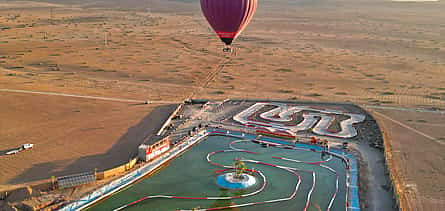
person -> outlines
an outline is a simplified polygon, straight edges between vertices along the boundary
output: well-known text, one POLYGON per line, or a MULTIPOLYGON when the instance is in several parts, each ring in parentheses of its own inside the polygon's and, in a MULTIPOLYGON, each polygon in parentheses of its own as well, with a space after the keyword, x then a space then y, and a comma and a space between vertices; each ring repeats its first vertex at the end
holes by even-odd
POLYGON ((321 154, 321 158, 323 161, 326 154, 326 152, 324 148, 323 147, 321 154))
POLYGON ((328 150, 328 143, 327 139, 323 139, 322 142, 322 146, 324 150, 328 150))

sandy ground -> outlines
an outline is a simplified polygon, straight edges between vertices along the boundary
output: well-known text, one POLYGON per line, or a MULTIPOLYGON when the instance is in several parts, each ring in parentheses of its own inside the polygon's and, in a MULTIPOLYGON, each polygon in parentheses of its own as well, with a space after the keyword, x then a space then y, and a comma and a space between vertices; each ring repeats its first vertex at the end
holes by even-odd
POLYGON ((152 109, 158 105, 128 104, 78 99, 67 99, 62 97, 32 96, 20 94, 4 94, 0 98, 4 102, 1 106, 4 112, 0 116, 0 136, 2 137, 0 158, 1 168, 1 183, 14 184, 49 178, 51 176, 60 176, 82 172, 108 169, 126 162, 137 155, 137 147, 143 142, 144 138, 157 132, 161 126, 157 122, 163 122, 176 107, 175 105, 163 106, 152 109), (24 151, 12 156, 3 155, 7 151, 23 143, 34 143, 35 147, 28 151, 24 151), (32 112, 27 108, 32 105, 32 112))
POLYGON ((445 116, 436 114, 401 111, 394 111, 374 110, 374 116, 380 121, 382 129, 388 134, 392 157, 394 164, 396 174, 401 178, 403 191, 406 195, 404 202, 409 210, 439 210, 445 206, 445 199, 444 194, 445 180, 442 178, 445 173, 445 168, 444 164, 445 156, 444 152, 445 148, 445 125, 443 124, 445 116))
MULTIPOLYGON (((442 35, 443 27, 439 21, 445 18, 441 10, 444 6, 443 2, 427 3, 415 7, 408 4, 384 2, 362 3, 350 3, 342 1, 327 4, 292 2, 283 0, 273 4, 267 1, 260 6, 254 20, 235 43, 238 48, 238 56, 223 55, 221 51, 222 46, 200 14, 198 1, 183 1, 188 3, 170 1, 164 4, 155 0, 146 5, 133 0, 125 4, 113 3, 116 8, 128 7, 138 11, 109 10, 95 9, 81 10, 75 7, 54 7, 52 12, 47 8, 4 10, 1 16, 3 30, 0 39, 0 64, 11 78, 18 77, 50 83, 55 86, 47 89, 56 90, 100 88, 105 92, 114 86, 113 92, 122 95, 144 96, 148 98, 183 99, 205 79, 207 74, 214 70, 222 61, 226 61, 221 71, 207 88, 199 91, 198 96, 222 99, 229 97, 296 99, 332 101, 349 101, 367 104, 444 108, 444 91, 445 41, 442 35), (437 24, 425 24, 430 20, 438 20, 437 24), (176 7, 168 6, 176 3, 176 7)), ((79 1, 89 3, 95 1, 79 1)))
POLYGON ((84 171, 92 171, 96 168, 101 169, 113 167, 128 161, 134 154, 136 148, 142 141, 144 133, 140 129, 138 124, 145 124, 148 130, 151 124, 143 119, 149 112, 153 110, 153 106, 141 105, 132 105, 90 100, 69 99, 61 97, 52 97, 17 94, 11 94, 1 93, 0 98, 1 103, 0 126, 1 147, 0 165, 2 169, 0 173, 0 184, 14 184, 68 174, 78 173, 84 171), (36 146, 28 151, 24 151, 12 156, 3 155, 3 153, 24 143, 32 143, 36 146), (126 140, 126 144, 119 143, 126 140))
MULTIPOLYGON (((135 0, 125 1, 63 0, 45 3, 0 1, 0 89, 30 90, 140 100, 180 101, 194 93, 195 98, 223 99, 230 98, 294 99, 345 102, 396 107, 445 109, 445 71, 444 2, 412 3, 397 3, 386 1, 312 1, 268 0, 262 1, 254 19, 235 43, 237 56, 221 53, 222 46, 201 15, 198 0, 144 1, 135 0)), ((2 168, 0 183, 6 185, 48 177, 54 174, 96 168, 94 162, 81 168, 71 164, 84 157, 102 155, 112 148, 131 126, 137 125, 153 107, 88 99, 13 93, 0 91, 0 151, 6 150, 26 142, 37 142, 36 149, 10 157, 0 156, 2 168)), ((405 128, 389 124, 395 145, 412 140, 394 155, 403 161, 416 158, 418 165, 401 164, 400 169, 423 196, 422 204, 433 207, 443 202, 443 198, 437 197, 444 188, 444 184, 432 186, 429 171, 415 171, 427 164, 432 172, 440 170, 445 164, 439 153, 443 145, 405 128), (431 151, 418 158, 418 152, 431 151)), ((444 135, 440 128, 445 118, 431 116, 423 121, 404 119, 409 114, 397 114, 393 118, 415 127, 439 141, 443 141, 444 135)))

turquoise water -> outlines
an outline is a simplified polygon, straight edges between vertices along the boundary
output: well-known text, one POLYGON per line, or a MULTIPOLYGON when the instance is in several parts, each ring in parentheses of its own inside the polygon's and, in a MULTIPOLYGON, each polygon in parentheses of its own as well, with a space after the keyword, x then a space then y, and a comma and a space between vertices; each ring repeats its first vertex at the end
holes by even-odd
MULTIPOLYGON (((219 188, 215 182, 217 175, 214 170, 222 169, 207 162, 206 156, 209 152, 229 149, 229 143, 238 139, 221 136, 210 136, 204 141, 200 143, 181 156, 172 161, 169 165, 151 177, 143 180, 94 206, 89 210, 111 210, 149 195, 165 195, 191 197, 234 196, 255 191, 261 187, 261 182, 246 190, 227 190, 219 188)), ((336 176, 326 169, 313 165, 291 162, 272 158, 272 156, 284 157, 304 161, 321 161, 320 153, 301 150, 284 149, 272 147, 264 148, 257 144, 250 142, 240 142, 233 145, 238 148, 256 152, 260 154, 252 154, 241 152, 229 152, 216 154, 211 157, 214 162, 226 165, 230 165, 238 158, 255 160, 285 166, 293 167, 316 172, 316 185, 311 197, 311 203, 308 210, 318 210, 317 205, 325 211, 335 190, 336 176)), ((289 197, 293 192, 298 179, 295 175, 283 170, 268 166, 246 162, 247 167, 262 171, 267 179, 266 188, 259 194, 244 198, 229 200, 200 200, 178 199, 148 199, 124 210, 168 210, 202 208, 207 208, 263 201, 289 197)), ((299 171, 302 182, 295 198, 288 201, 257 205, 239 208, 241 210, 304 210, 308 193, 312 186, 312 173, 299 171)), ((324 164, 336 170, 339 175, 339 185, 340 189, 331 210, 345 210, 345 167, 340 159, 335 158, 324 164)), ((258 181, 262 181, 258 176, 258 181)))

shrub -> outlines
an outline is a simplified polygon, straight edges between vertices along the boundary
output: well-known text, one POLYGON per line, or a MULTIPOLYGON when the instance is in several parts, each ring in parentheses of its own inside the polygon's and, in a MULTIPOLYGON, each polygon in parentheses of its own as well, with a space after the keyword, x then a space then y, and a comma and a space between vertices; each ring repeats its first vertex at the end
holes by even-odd
POLYGON ((280 69, 276 69, 272 71, 279 72, 292 72, 292 70, 291 69, 283 68, 278 68, 280 69))
POLYGON ((392 92, 381 92, 380 95, 394 95, 394 93, 392 92))
POLYGON ((217 94, 218 95, 226 93, 223 91, 215 91, 213 92, 208 93, 211 94, 217 94))

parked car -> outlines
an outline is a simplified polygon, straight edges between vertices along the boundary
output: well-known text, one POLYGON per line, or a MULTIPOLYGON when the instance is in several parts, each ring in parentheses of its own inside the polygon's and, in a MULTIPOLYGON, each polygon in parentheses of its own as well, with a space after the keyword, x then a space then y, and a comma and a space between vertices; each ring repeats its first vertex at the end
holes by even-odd
POLYGON ((11 155, 16 154, 21 151, 18 149, 17 149, 4 153, 7 155, 11 155))
POLYGON ((28 144, 23 144, 21 148, 24 150, 27 150, 33 148, 34 144, 26 143, 28 144))

